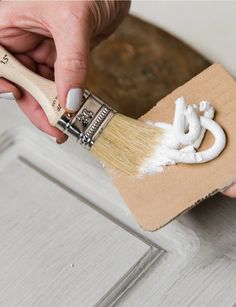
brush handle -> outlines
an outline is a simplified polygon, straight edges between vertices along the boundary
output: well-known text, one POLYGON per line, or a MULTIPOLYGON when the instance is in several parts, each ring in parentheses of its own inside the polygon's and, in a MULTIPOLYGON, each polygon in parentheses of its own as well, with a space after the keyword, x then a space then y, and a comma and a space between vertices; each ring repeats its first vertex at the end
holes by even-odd
POLYGON ((57 95, 55 83, 38 75, 27 68, 23 65, 5 49, 0 46, 0 76, 18 85, 24 89, 31 94, 42 107, 51 125, 56 126, 58 121, 65 112, 59 103, 57 95))

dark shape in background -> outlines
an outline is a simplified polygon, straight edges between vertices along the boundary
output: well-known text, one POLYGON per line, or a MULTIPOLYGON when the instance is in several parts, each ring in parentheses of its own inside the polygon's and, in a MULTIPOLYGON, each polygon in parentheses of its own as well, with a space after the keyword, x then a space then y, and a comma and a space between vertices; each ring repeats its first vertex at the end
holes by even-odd
POLYGON ((153 25, 133 16, 129 15, 113 35, 108 39, 102 43, 92 52, 92 56, 87 86, 92 92, 110 105, 120 113, 127 115, 131 117, 138 118, 149 110, 162 98, 209 66, 210 62, 190 47, 170 34, 153 25))

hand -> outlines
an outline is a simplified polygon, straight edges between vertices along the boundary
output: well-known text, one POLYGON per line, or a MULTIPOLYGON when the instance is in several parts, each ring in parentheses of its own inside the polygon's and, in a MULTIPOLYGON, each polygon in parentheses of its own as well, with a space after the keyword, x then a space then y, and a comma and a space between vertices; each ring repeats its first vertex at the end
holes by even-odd
MULTIPOLYGON (((130 1, 113 1, 65 1, 59 2, 55 1, 43 2, 39 1, 31 2, 0 2, 0 44, 11 52, 15 56, 26 66, 42 76, 51 80, 55 79, 59 100, 62 106, 69 112, 73 112, 78 111, 87 75, 90 50, 114 31, 129 11, 130 1)), ((35 126, 52 136, 56 137, 58 143, 63 143, 67 137, 60 131, 56 128, 50 125, 45 114, 39 104, 24 90, 1 78, 0 79, 0 97, 9 97, 9 93, 13 94, 19 106, 35 126)))
POLYGON ((227 196, 232 198, 236 198, 236 184, 233 184, 233 185, 223 192, 223 194, 227 196))

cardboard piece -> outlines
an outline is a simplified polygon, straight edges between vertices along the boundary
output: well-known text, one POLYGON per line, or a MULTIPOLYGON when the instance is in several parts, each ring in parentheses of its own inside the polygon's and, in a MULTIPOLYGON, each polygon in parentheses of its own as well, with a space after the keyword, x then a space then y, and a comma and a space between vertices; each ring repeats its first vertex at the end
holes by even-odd
MULTIPOLYGON (((214 64, 203 72, 185 84, 174 91, 163 99, 152 109, 141 118, 143 120, 148 120, 172 123, 175 109, 175 100, 181 96, 185 97, 187 103, 198 103, 202 100, 207 100, 215 107, 216 111, 215 119, 222 126, 226 133, 227 137, 227 144, 225 149, 219 157, 214 160, 204 164, 192 165, 180 165, 166 167, 164 172, 153 175, 148 175, 141 178, 132 178, 125 175, 113 176, 113 180, 121 195, 138 222, 145 230, 152 231, 156 230, 163 226, 182 213, 196 205, 202 200, 231 184, 236 180, 236 165, 235 161, 236 153, 236 83, 232 77, 228 74, 222 66, 218 64, 214 64)), ((211 146, 213 139, 209 133, 204 138, 202 149, 211 146)))

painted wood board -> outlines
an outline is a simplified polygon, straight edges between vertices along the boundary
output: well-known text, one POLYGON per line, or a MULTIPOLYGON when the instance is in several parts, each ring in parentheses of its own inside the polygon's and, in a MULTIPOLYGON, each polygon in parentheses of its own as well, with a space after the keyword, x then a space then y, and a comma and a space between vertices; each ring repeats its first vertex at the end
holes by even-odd
MULTIPOLYGON (((148 267, 155 260, 159 257, 161 250, 153 247, 139 239, 108 218, 101 212, 96 211, 88 201, 61 183, 57 176, 55 180, 47 173, 47 160, 51 157, 46 157, 43 170, 40 166, 39 150, 34 154, 34 145, 30 140, 30 135, 35 133, 26 129, 20 129, 14 134, 3 134, 0 143, 0 244, 0 294, 2 306, 79 306, 92 306, 97 303, 102 304, 104 299, 112 301, 125 292, 129 282, 133 283, 148 267)), ((48 148, 42 137, 37 145, 42 148, 48 148)))
MULTIPOLYGON (((31 165, 36 163, 39 169, 45 170, 47 174, 54 178, 59 178, 61 183, 78 194, 84 199, 93 204, 91 208, 129 233, 151 247, 150 258, 146 258, 145 266, 149 270, 142 270, 132 271, 132 279, 138 278, 134 284, 125 276, 123 284, 116 285, 117 292, 112 288, 97 302, 102 306, 112 306, 112 302, 119 301, 114 305, 134 307, 145 306, 151 307, 162 306, 166 307, 180 305, 184 307, 193 306, 233 306, 236 302, 234 287, 236 287, 235 260, 235 223, 236 201, 217 195, 211 198, 156 232, 146 232, 138 226, 120 198, 101 166, 86 152, 72 142, 68 142, 64 145, 58 146, 54 140, 38 131, 29 123, 14 104, 7 101, 1 101, 1 108, 2 114, 0 122, 1 144, 0 150, 7 147, 6 156, 1 151, 0 169, 4 170, 4 165, 8 167, 12 161, 16 161, 16 154, 21 152, 31 165), (62 167, 58 168, 57 162, 60 158, 62 167), (158 254, 162 250, 166 251, 159 258, 158 254), (50 159, 52 152, 55 156, 55 160, 50 159), (125 287, 126 291, 118 292, 125 287), (14 145, 8 140, 14 140, 14 145), (26 130, 23 126, 27 126, 26 130)), ((51 284, 45 294, 48 300, 52 302, 51 307, 61 307, 54 296, 56 290, 51 284)), ((75 283, 81 283, 80 276, 76 275, 76 282, 72 279, 67 285, 73 289, 75 283)), ((28 253, 34 248, 39 248, 37 240, 28 245, 28 253)), ((67 248, 73 256, 74 247, 73 241, 67 248)), ((28 206, 22 208, 22 214, 28 215, 28 206)), ((80 240, 86 240, 86 233, 80 232, 80 240)), ((75 296, 77 307, 85 307, 75 296)), ((104 254, 114 254, 111 250, 106 248, 104 254)), ((15 270, 19 270, 20 263, 15 261, 15 270)), ((45 236, 41 243, 48 244, 48 238, 45 236)), ((14 241, 10 241, 8 247, 11 251, 14 241)), ((63 280, 57 284, 62 289, 63 280)), ((25 162, 20 162, 20 168, 24 167, 25 162)), ((52 232, 57 236, 56 226, 52 232)), ((28 219, 28 230, 32 220, 28 219)), ((45 277, 38 279, 39 285, 45 277)), ((6 242, 4 236, 0 243, 6 242)), ((78 206, 84 206, 84 200, 78 206)), ((14 232, 14 227, 18 228, 17 224, 12 226, 14 232)), ((65 195, 69 192, 61 190, 65 195)), ((32 291, 32 297, 37 298, 32 291)), ((94 275, 95 282, 98 275, 94 275)), ((15 258, 19 257, 16 251, 15 258)), ((40 209, 34 218, 40 213, 40 209)), ((2 223, 8 223, 5 219, 2 223)), ((108 246, 104 242, 103 247, 108 246)), ((119 259, 116 263, 119 267, 119 259)), ((13 285, 9 282, 9 288, 13 285)), ((103 220, 106 226, 106 219, 103 220)), ((44 306, 39 304, 34 306, 44 306)), ((22 304, 18 306, 26 307, 22 304)), ((73 210, 69 211, 73 214, 73 210)), ((2 307, 10 307, 6 305, 2 307)))
MULTIPOLYGON (((143 279, 123 298, 117 306, 121 307, 139 307, 143 306, 154 307, 158 306, 169 307, 183 306, 200 307, 217 306, 221 307, 228 306, 235 306, 236 302, 236 247, 235 240, 236 218, 236 199, 230 199, 219 194, 204 202, 179 218, 178 221, 181 225, 186 227, 185 232, 192 230, 192 246, 189 245, 188 248, 177 254, 173 251, 166 254, 145 276, 145 280, 143 279)), ((168 225, 162 231, 167 231, 168 225)))

